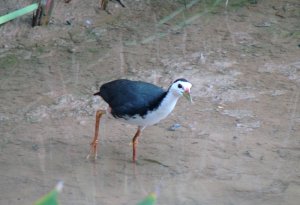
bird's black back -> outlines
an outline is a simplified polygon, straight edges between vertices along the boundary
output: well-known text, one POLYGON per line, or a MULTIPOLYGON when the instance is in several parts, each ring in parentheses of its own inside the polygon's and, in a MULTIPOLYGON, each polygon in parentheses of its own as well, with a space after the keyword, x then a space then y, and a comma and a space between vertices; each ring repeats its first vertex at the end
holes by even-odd
POLYGON ((152 84, 140 81, 134 81, 123 79, 119 79, 103 84, 100 88, 100 92, 93 94, 95 95, 99 95, 108 103, 112 110, 111 113, 114 117, 118 117, 121 118, 125 116, 133 116, 137 114, 141 116, 145 116, 148 111, 154 110, 158 108, 163 98, 166 96, 167 92, 161 88, 152 84))

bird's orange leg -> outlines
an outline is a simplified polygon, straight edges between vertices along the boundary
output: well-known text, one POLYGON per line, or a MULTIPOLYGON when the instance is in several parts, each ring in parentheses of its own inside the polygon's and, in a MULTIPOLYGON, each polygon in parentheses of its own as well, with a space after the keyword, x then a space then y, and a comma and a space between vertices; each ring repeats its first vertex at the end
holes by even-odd
POLYGON ((100 9, 106 10, 107 4, 108 4, 108 0, 99 0, 100 9))
POLYGON ((91 145, 90 150, 90 152, 88 156, 87 157, 88 160, 90 156, 94 156, 94 159, 98 158, 97 157, 97 146, 98 142, 99 130, 100 119, 104 113, 105 115, 106 113, 106 111, 104 110, 98 110, 96 113, 95 131, 95 134, 93 140, 90 145, 91 145))
POLYGON ((141 129, 139 126, 138 129, 132 140, 133 152, 133 162, 137 161, 136 160, 136 149, 138 141, 137 138, 138 140, 138 138, 141 134, 141 129))

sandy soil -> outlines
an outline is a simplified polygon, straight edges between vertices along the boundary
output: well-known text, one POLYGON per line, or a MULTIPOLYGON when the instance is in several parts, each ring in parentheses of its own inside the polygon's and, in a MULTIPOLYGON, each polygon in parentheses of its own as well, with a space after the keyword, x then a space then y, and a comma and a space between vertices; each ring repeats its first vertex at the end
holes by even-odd
MULTIPOLYGON (((226 8, 224 0, 217 6, 194 0, 184 9, 183 1, 145 1, 123 0, 128 8, 122 8, 114 2, 109 3, 110 15, 103 11, 98 11, 96 0, 73 0, 68 4, 57 0, 49 27, 30 27, 31 16, 27 15, 0 27, 0 164, 0 204, 30 204, 52 188, 59 179, 65 181, 65 187, 59 199, 62 205, 91 204, 135 204, 152 191, 158 190, 158 204, 240 204, 298 205, 300 200, 300 7, 299 0, 275 1, 260 1, 256 4, 237 5, 235 0, 230 0, 226 8), (164 121, 145 130, 138 146, 138 161, 135 165, 131 161, 132 150, 129 144, 136 128, 106 117, 101 124, 101 137, 99 157, 95 163, 85 159, 93 133, 96 109, 107 106, 102 100, 92 96, 102 83, 118 78, 139 79, 167 87, 176 77, 184 77, 193 83, 192 94, 195 100, 192 105, 182 98, 173 113, 164 121), (181 125, 174 131, 168 130, 175 123, 181 125)), ((0 15, 29 4, 31 1, 10 0, 0 2, 0 15)))

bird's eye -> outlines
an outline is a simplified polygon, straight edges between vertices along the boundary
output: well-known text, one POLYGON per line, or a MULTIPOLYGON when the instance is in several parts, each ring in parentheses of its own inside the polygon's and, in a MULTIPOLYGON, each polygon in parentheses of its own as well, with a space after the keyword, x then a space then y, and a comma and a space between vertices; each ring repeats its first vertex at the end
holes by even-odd
POLYGON ((182 88, 182 85, 180 84, 178 84, 178 88, 182 88))

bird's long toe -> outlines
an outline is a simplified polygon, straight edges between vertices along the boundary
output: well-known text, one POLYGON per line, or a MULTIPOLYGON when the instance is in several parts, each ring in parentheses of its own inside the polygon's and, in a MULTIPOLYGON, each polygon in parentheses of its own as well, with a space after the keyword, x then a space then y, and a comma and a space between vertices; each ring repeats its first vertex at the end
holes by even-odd
POLYGON ((93 141, 90 146, 90 151, 86 158, 88 159, 92 159, 96 160, 97 158, 97 148, 98 140, 94 141, 93 141))

